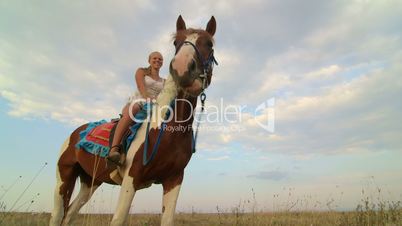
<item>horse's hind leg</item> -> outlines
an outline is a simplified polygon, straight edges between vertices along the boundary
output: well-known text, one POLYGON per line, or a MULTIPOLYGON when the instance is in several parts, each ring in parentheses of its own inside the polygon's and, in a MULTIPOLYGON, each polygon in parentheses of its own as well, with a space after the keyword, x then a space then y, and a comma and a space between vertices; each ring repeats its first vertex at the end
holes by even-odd
POLYGON ((61 181, 60 176, 58 169, 57 170, 56 175, 57 182, 56 187, 54 193, 54 205, 53 210, 51 214, 51 218, 49 224, 49 226, 60 226, 63 218, 64 212, 63 197, 61 193, 60 195, 60 189, 62 185, 63 182, 61 181))
POLYGON ((62 146, 60 155, 61 155, 58 163, 56 169, 56 186, 54 192, 54 206, 49 224, 51 226, 60 226, 63 219, 64 214, 68 206, 70 198, 74 188, 76 179, 79 173, 74 169, 74 164, 67 166, 61 164, 66 157, 64 153, 68 152, 69 146, 69 139, 67 139, 62 146))
POLYGON ((73 193, 77 177, 78 177, 78 171, 77 166, 59 166, 59 171, 61 171, 64 173, 59 173, 60 175, 61 183, 58 182, 55 191, 55 203, 54 212, 57 211, 55 214, 57 217, 52 216, 58 224, 53 224, 55 225, 59 225, 63 221, 63 217, 65 217, 68 210, 69 205, 72 194, 73 193))
POLYGON ((79 192, 77 196, 68 208, 67 214, 64 218, 63 222, 63 226, 65 225, 66 226, 72 224, 79 211, 82 207, 84 205, 88 202, 92 195, 99 186, 101 183, 96 182, 92 183, 91 179, 92 178, 85 174, 81 175, 80 174, 81 180, 81 187, 79 192))
POLYGON ((69 139, 67 139, 63 145, 60 158, 57 165, 56 171, 56 175, 57 182, 54 194, 54 208, 52 212, 51 217, 49 224, 51 226, 60 226, 67 211, 77 178, 79 174, 79 167, 72 157, 74 154, 74 147, 69 144, 69 139))

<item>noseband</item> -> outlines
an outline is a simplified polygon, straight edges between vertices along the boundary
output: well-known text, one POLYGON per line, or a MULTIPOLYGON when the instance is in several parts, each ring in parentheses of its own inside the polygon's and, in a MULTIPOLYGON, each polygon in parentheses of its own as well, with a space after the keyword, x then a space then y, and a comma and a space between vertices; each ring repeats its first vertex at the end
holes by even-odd
POLYGON ((180 44, 176 51, 175 56, 181 48, 182 46, 187 45, 191 45, 194 49, 197 55, 198 60, 202 63, 203 69, 203 73, 200 75, 198 76, 201 78, 202 82, 202 89, 205 90, 206 86, 206 82, 208 71, 209 73, 212 69, 214 65, 218 65, 218 61, 217 63, 215 56, 214 58, 214 52, 213 48, 209 54, 208 53, 208 57, 205 61, 204 59, 196 45, 189 41, 184 41, 184 42, 180 44))

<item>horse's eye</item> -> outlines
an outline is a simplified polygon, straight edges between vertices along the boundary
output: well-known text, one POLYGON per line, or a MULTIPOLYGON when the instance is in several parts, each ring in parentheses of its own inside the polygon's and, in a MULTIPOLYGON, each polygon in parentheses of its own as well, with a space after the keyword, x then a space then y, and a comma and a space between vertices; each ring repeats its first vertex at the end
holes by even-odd
POLYGON ((213 45, 212 41, 208 41, 207 44, 208 47, 212 48, 213 46, 213 45))
POLYGON ((177 46, 177 42, 176 39, 173 43, 174 46, 177 46))

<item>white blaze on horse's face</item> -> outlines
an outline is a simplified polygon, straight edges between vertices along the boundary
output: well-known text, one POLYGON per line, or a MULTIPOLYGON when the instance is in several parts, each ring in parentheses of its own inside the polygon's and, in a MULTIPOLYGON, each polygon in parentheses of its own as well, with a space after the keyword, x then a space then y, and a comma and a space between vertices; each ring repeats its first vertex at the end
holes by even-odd
MULTIPOLYGON (((188 74, 188 72, 192 73, 191 72, 190 70, 195 69, 196 52, 195 51, 194 47, 188 44, 184 44, 179 50, 174 58, 173 57, 172 64, 172 69, 176 70, 177 72, 177 76, 182 77, 188 74)), ((195 33, 188 36, 185 41, 192 42, 195 46, 195 43, 198 38, 198 34, 195 33)))

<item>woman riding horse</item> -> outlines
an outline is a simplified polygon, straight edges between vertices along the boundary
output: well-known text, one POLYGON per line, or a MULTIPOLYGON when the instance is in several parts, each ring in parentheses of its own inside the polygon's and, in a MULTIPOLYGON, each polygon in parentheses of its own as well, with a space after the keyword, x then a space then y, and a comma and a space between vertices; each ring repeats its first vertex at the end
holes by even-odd
POLYGON ((162 55, 158 52, 152 52, 149 56, 148 61, 150 65, 146 68, 138 68, 135 74, 135 79, 138 91, 132 96, 122 110, 122 115, 117 125, 114 133, 110 150, 108 157, 109 163, 120 166, 124 163, 125 160, 122 151, 121 141, 123 136, 134 122, 134 118, 136 114, 140 111, 144 104, 145 100, 155 100, 158 95, 162 89, 164 84, 165 80, 159 76, 159 71, 163 64, 163 59, 162 55))
MULTIPOLYGON (((184 176, 184 169, 191 158, 194 140, 192 127, 194 112, 197 102, 197 97, 211 84, 212 71, 215 60, 213 52, 213 36, 216 30, 216 22, 214 16, 210 19, 205 30, 199 29, 187 29, 184 21, 180 15, 176 23, 176 33, 174 42, 176 50, 176 54, 170 63, 170 73, 161 92, 158 97, 154 106, 156 110, 151 114, 152 120, 147 119, 138 130, 135 138, 132 142, 127 153, 125 164, 118 169, 123 178, 116 210, 112 219, 111 226, 118 226, 127 225, 127 220, 132 201, 137 190, 148 187, 154 183, 163 184, 163 201, 161 226, 172 226, 178 196, 184 176), (175 108, 170 113, 174 119, 165 123, 164 117, 167 111, 167 106, 179 99, 183 99, 187 101, 177 101, 175 108), (183 131, 165 131, 161 137, 162 123, 167 127, 175 127, 179 126, 190 129, 183 131), (148 164, 143 163, 151 155, 145 150, 155 148, 158 152, 148 164)), ((66 140, 62 147, 56 170, 57 180, 54 197, 54 207, 50 221, 50 226, 70 225, 79 210, 89 199, 95 190, 103 183, 115 184, 109 175, 113 169, 108 169, 105 159, 76 147, 76 143, 80 140, 80 132, 85 130, 89 124, 85 124, 76 129, 66 140), (78 176, 81 181, 81 189, 72 203, 69 202, 78 176)))

